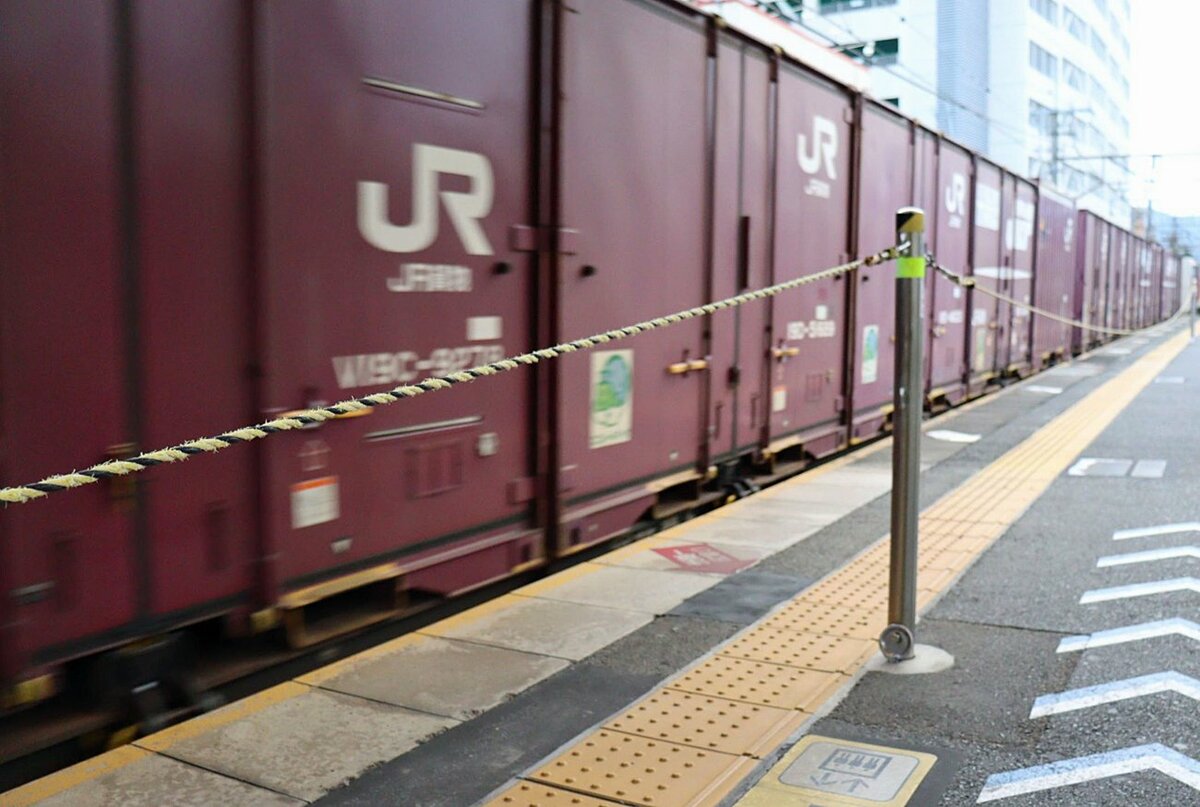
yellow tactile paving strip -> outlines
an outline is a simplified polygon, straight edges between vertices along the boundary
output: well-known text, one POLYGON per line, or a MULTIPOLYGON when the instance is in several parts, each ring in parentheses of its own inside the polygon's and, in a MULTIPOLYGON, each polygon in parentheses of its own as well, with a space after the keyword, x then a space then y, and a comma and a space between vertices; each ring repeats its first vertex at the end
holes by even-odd
MULTIPOLYGON (((527 773, 525 777, 550 787, 531 792, 520 783, 488 804, 560 805, 579 793, 626 805, 697 807, 719 803, 752 770, 737 763, 738 758, 751 762, 777 745, 787 711, 806 718, 847 685, 873 652, 872 644, 885 624, 889 546, 885 536, 842 568, 797 596, 622 714, 527 773)), ((1078 455, 1188 343, 1184 333, 1159 346, 928 508, 921 514, 918 570, 919 608, 925 609, 1065 471, 1078 455)))

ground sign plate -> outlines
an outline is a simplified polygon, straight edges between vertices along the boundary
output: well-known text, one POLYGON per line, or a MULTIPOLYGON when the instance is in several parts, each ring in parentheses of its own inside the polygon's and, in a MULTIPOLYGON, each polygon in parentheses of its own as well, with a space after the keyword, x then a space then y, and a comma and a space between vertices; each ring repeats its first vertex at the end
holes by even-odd
POLYGON ((738 804, 748 807, 771 805, 805 807, 812 805, 905 805, 938 759, 932 754, 812 735, 802 739, 738 804))

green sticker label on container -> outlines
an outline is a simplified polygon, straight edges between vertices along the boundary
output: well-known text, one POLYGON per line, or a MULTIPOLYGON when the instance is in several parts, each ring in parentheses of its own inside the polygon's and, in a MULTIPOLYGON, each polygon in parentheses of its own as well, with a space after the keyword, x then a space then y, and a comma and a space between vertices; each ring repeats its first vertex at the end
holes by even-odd
POLYGON ((591 356, 591 404, 589 438, 590 448, 596 448, 628 442, 632 439, 633 350, 598 351, 591 356))

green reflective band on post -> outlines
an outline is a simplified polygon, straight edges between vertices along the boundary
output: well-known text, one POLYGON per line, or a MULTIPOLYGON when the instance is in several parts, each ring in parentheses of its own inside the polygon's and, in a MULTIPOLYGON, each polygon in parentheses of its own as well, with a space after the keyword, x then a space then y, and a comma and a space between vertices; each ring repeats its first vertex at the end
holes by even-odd
POLYGON ((924 278, 926 271, 926 260, 922 257, 899 257, 897 260, 897 265, 896 278, 924 278))

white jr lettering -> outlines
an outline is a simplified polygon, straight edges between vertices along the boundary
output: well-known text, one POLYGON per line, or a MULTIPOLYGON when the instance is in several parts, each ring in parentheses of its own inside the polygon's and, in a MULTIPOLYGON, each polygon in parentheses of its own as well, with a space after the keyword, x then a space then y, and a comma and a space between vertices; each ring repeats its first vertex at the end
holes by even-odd
POLYGON ((438 202, 439 198, 466 252, 471 255, 492 255, 493 250, 479 222, 490 213, 493 201, 493 174, 489 159, 477 153, 419 143, 413 145, 412 222, 406 225, 394 225, 388 217, 388 187, 384 182, 358 181, 358 228, 365 240, 381 250, 397 253, 419 252, 433 244, 438 235, 438 202), (438 177, 441 173, 468 177, 472 181, 469 192, 438 190, 438 177))

